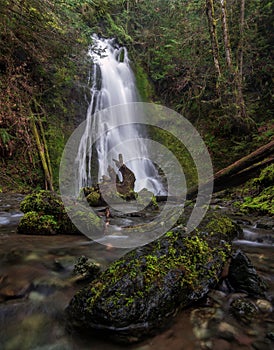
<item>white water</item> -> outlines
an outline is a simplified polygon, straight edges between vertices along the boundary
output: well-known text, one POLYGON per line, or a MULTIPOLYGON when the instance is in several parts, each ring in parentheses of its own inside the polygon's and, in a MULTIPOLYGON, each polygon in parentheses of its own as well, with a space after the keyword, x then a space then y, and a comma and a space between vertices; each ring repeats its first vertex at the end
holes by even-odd
MULTIPOLYGON (((91 99, 87 113, 85 130, 80 142, 76 162, 78 166, 78 181, 77 190, 85 186, 91 186, 93 181, 100 182, 103 175, 108 175, 107 167, 110 165, 117 171, 112 159, 117 159, 120 152, 123 156, 124 162, 134 173, 136 178, 135 187, 135 191, 139 191, 144 187, 156 194, 163 194, 164 190, 156 170, 153 164, 149 159, 148 153, 145 145, 141 138, 145 138, 144 130, 138 125, 132 122, 137 120, 134 114, 134 108, 131 108, 130 103, 138 101, 138 94, 136 88, 134 75, 131 69, 126 47, 117 47, 114 43, 114 39, 101 39, 94 35, 93 38, 93 44, 88 53, 93 63, 92 72, 90 78, 92 86, 91 89, 91 99), (94 151, 91 146, 95 144, 98 161, 98 178, 92 181, 92 167, 94 167, 94 151), (118 128, 117 125, 121 125, 121 115, 118 108, 107 110, 107 114, 97 112, 109 107, 128 104, 125 110, 123 106, 122 124, 128 124, 118 128), (104 135, 96 141, 97 135, 104 135)), ((139 119, 141 123, 141 115, 139 119)))

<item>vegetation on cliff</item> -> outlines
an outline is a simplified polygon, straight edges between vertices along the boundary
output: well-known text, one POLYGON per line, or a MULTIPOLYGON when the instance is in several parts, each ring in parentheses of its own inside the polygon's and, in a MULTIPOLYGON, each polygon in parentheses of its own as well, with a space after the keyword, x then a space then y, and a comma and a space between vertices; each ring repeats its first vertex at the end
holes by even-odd
POLYGON ((86 104, 84 96, 88 92, 86 75, 88 71, 85 58, 92 32, 117 38, 119 43, 127 46, 141 96, 145 99, 163 104, 177 111, 190 120, 199 130, 210 150, 215 168, 219 169, 269 141, 273 134, 273 111, 271 100, 273 85, 272 41, 273 23, 273 2, 268 0, 260 1, 229 1, 223 2, 200 0, 195 1, 173 0, 132 1, 128 0, 69 0, 27 1, 0 0, 1 17, 0 24, 1 33, 0 42, 1 57, 0 62, 0 121, 1 189, 25 190, 34 187, 49 188, 56 187, 60 157, 67 137, 77 124, 85 118, 86 104))

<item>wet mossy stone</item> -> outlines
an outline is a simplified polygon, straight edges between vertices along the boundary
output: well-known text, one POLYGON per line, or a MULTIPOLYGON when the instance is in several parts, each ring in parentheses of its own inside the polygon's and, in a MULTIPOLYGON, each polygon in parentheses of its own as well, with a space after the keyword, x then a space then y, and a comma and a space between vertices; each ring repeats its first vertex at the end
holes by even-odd
POLYGON ((73 297, 66 310, 67 319, 69 328, 75 328, 81 331, 102 333, 117 341, 127 343, 138 341, 166 327, 180 309, 201 298, 213 287, 218 283, 224 264, 231 254, 231 239, 237 235, 237 227, 230 223, 225 234, 221 235, 213 230, 209 232, 197 231, 187 234, 183 228, 178 227, 168 232, 160 238, 151 243, 133 250, 112 264, 86 287, 82 289, 73 297))
POLYGON ((79 230, 75 226, 71 221, 67 214, 63 203, 60 196, 54 192, 45 190, 40 190, 40 191, 32 193, 26 196, 20 204, 20 210, 25 214, 21 219, 17 228, 17 232, 23 234, 39 234, 37 235, 46 234, 44 235, 53 234, 80 234, 79 230))
POLYGON ((58 215, 64 211, 64 207, 61 199, 55 192, 44 190, 40 190, 40 191, 29 194, 24 199, 20 204, 20 210, 25 213, 32 211, 49 215, 58 215))
POLYGON ((88 202, 90 206, 98 206, 102 205, 101 198, 101 194, 99 192, 95 191, 92 192, 86 197, 87 201, 88 202))
POLYGON ((255 296, 256 297, 260 296, 264 296, 267 286, 266 282, 258 275, 256 270, 251 262, 247 256, 239 249, 236 253, 232 256, 229 268, 228 277, 229 284, 231 285, 236 292, 244 292, 251 296, 255 296))
POLYGON ((235 317, 243 322, 248 324, 257 316, 259 311, 258 310, 256 306, 249 300, 245 298, 239 298, 234 300, 231 304, 230 310, 235 317))
POLYGON ((73 274, 77 276, 78 276, 80 281, 91 281, 95 279, 98 275, 100 271, 100 266, 89 258, 83 255, 78 258, 76 264, 74 265, 73 274))
POLYGON ((53 215, 42 215, 34 211, 28 211, 22 218, 20 222, 18 227, 17 232, 22 234, 41 235, 52 235, 57 234, 59 227, 59 226, 53 215))

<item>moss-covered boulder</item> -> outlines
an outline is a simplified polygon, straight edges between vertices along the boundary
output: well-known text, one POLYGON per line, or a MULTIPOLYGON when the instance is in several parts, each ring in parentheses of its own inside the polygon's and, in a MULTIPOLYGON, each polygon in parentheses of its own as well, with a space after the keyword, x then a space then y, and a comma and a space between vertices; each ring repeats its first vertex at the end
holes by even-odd
POLYGON ((42 215, 34 211, 28 211, 22 218, 19 224, 17 231, 19 233, 25 234, 40 235, 52 235, 57 233, 59 229, 59 225, 53 215, 42 215))
POLYGON ((49 235, 56 234, 80 234, 79 230, 72 223, 67 214, 63 203, 60 197, 56 193, 51 191, 41 190, 42 191, 35 192, 26 196, 20 205, 20 209, 24 214, 17 228, 17 232, 21 234, 49 235))
POLYGON ((213 287, 217 284, 224 265, 231 253, 231 240, 238 234, 238 227, 228 219, 219 218, 210 221, 208 225, 199 231, 188 234, 181 228, 176 228, 168 232, 164 236, 145 246, 137 248, 110 265, 105 271, 85 288, 79 291, 72 299, 66 310, 69 326, 82 330, 102 332, 116 340, 127 343, 141 340, 147 336, 157 332, 168 324, 180 309, 201 298, 213 287))

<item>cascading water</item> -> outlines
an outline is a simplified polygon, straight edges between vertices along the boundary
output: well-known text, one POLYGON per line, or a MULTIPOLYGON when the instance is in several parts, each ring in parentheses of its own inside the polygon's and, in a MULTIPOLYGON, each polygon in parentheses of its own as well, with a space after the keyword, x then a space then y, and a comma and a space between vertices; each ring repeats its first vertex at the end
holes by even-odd
POLYGON ((95 156, 98 160, 98 176, 95 181, 100 182, 103 175, 108 175, 108 166, 114 166, 111 159, 117 159, 119 152, 123 155, 124 162, 134 173, 136 178, 135 187, 135 192, 145 188, 151 191, 155 194, 164 194, 165 192, 159 176, 154 165, 149 159, 147 150, 143 140, 145 131, 141 125, 136 123, 136 117, 134 108, 131 108, 130 103, 138 101, 138 95, 135 84, 135 78, 131 68, 126 48, 116 46, 113 39, 104 39, 94 35, 93 38, 93 44, 88 53, 93 63, 91 78, 91 99, 87 113, 85 130, 80 141, 76 162, 78 167, 77 191, 86 186, 91 186, 94 181, 94 176, 92 176, 92 168, 94 168, 94 144, 96 149, 95 156), (111 108, 107 110, 107 117, 104 116, 103 110, 109 107, 128 104, 126 108, 126 113, 123 113, 123 126, 118 127, 121 116, 119 112, 119 108, 111 108), (97 135, 103 135, 100 137, 96 140, 97 135))

